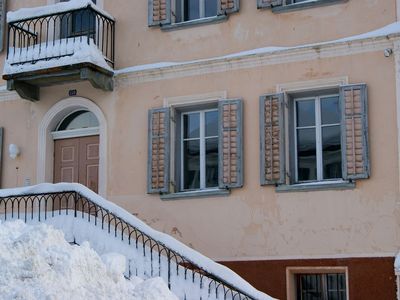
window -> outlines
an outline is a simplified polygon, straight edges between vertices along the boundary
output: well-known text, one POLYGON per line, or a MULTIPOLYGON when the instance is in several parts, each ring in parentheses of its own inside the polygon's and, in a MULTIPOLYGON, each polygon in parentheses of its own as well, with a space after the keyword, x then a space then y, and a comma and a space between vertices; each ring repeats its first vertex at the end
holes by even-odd
POLYGON ((294 99, 294 133, 293 131, 295 154, 295 182, 301 182, 318 181, 332 179, 342 179, 341 139, 341 115, 339 103, 339 95, 325 95, 327 96, 310 97, 294 99))
POLYGON ((200 195, 227 195, 230 188, 239 188, 243 186, 243 141, 242 119, 243 107, 241 99, 226 99, 217 101, 201 101, 197 104, 149 109, 148 130, 149 134, 148 143, 148 178, 147 183, 148 193, 162 194, 161 199, 169 199, 185 197, 196 197, 200 195))
POLYGON ((354 188, 354 180, 369 178, 370 170, 369 157, 368 134, 367 89, 366 84, 349 84, 334 88, 318 90, 261 95, 260 100, 260 185, 276 185, 278 191, 337 188, 354 188))
POLYGON ((61 121, 56 130, 57 131, 72 130, 76 129, 85 128, 99 127, 99 123, 96 117, 92 112, 83 110, 79 110, 70 114, 61 121))
POLYGON ((325 274, 296 274, 296 300, 347 300, 346 282, 346 277, 345 273, 329 273, 325 274))
POLYGON ((194 20, 203 18, 212 17, 217 15, 217 0, 175 0, 175 21, 176 23, 194 20))
POLYGON ((215 22, 226 20, 230 14, 239 12, 240 0, 158 0, 148 0, 148 26, 159 26, 166 30, 215 22))
MULTIPOLYGON (((78 36, 89 35, 94 39, 96 28, 96 16, 92 11, 83 9, 85 10, 81 10, 65 15, 61 22, 61 36, 62 38, 78 36)), ((62 0, 59 2, 69 2, 69 0, 62 0)), ((96 0, 92 0, 93 3, 96 4, 96 0)))
POLYGON ((181 167, 181 190, 186 191, 191 190, 213 188, 218 187, 218 109, 205 110, 183 113, 181 116, 181 167))

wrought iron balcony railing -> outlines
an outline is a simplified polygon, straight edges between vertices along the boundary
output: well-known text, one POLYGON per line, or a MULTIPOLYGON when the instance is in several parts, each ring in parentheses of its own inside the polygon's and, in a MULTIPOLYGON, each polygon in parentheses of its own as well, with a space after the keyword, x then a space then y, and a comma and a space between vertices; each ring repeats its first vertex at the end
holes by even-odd
POLYGON ((29 16, 8 22, 7 51, 6 67, 3 73, 8 74, 17 73, 45 68, 62 66, 63 64, 70 65, 76 63, 90 63, 106 69, 114 68, 115 46, 115 22, 113 18, 101 12, 95 5, 88 2, 87 6, 80 8, 67 10, 55 13, 29 16))

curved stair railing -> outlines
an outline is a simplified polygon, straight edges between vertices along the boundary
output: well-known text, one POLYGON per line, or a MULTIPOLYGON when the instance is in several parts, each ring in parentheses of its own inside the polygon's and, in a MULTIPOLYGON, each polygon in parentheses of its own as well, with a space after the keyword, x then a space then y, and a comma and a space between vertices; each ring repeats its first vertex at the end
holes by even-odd
MULTIPOLYGON (((42 184, 34 187, 5 190, 0 190, 0 221, 20 219, 26 222, 45 222, 60 216, 72 217, 76 220, 85 221, 101 229, 107 234, 119 239, 130 246, 143 256, 139 259, 147 262, 144 267, 148 277, 161 276, 167 282, 170 289, 174 292, 175 287, 174 280, 182 280, 196 287, 200 292, 202 300, 209 299, 239 300, 250 299, 274 299, 257 290, 231 270, 214 262, 169 236, 154 230, 123 209, 106 200, 79 184, 42 184)), ((128 277, 137 275, 138 271, 130 268, 128 277)), ((183 295, 183 299, 194 299, 188 291, 183 295)))

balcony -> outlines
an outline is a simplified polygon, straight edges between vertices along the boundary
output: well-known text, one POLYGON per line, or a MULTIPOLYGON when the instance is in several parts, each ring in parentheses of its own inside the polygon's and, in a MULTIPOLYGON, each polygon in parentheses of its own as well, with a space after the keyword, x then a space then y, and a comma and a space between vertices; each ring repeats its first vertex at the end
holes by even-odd
POLYGON ((40 98, 40 87, 86 80, 90 82, 93 87, 108 91, 113 91, 113 85, 115 46, 115 19, 100 9, 91 0, 73 0, 69 2, 63 2, 52 5, 33 8, 27 8, 8 13, 7 18, 8 27, 7 44, 7 54, 2 78, 7 81, 7 89, 16 91, 22 98, 37 102, 40 98))

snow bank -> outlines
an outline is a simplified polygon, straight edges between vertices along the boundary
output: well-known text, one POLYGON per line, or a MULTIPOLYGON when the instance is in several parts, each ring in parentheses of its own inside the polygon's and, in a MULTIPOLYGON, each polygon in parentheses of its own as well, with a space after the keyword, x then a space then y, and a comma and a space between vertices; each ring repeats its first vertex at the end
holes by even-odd
POLYGON ((75 37, 56 40, 54 44, 50 42, 49 44, 43 43, 23 48, 11 48, 8 57, 5 62, 4 70, 3 74, 12 74, 31 71, 80 63, 92 63, 112 72, 112 68, 106 62, 102 53, 97 47, 92 39, 88 41, 86 37, 75 37), (34 61, 39 60, 34 64, 25 62, 34 61), (54 57, 64 56, 59 58, 54 58, 54 57))
POLYGON ((96 11, 104 15, 113 20, 115 19, 105 11, 101 9, 97 6, 90 0, 71 0, 67 2, 60 2, 52 5, 48 5, 29 8, 22 8, 15 11, 11 11, 7 13, 7 22, 12 22, 49 15, 60 13, 68 11, 73 10, 84 8, 90 6, 96 11))
MULTIPOLYGON (((89 199, 93 202, 108 210, 117 216, 141 231, 145 234, 184 257, 188 260, 196 264, 217 278, 228 283, 240 291, 245 293, 255 299, 272 300, 273 298, 257 290, 246 281, 230 269, 215 262, 196 251, 183 244, 172 237, 166 234, 156 231, 122 208, 106 200, 82 185, 75 183, 69 183, 49 184, 45 183, 39 185, 21 188, 0 190, 0 197, 37 194, 46 193, 52 193, 70 191, 74 191, 89 199)), ((74 237, 87 234, 100 237, 97 239, 100 243, 104 238, 104 234, 100 232, 95 233, 93 228, 93 232, 80 229, 82 230, 75 230, 74 237)), ((67 226, 67 221, 63 222, 63 230, 69 226, 74 226, 79 227, 79 218, 73 218, 70 213, 69 222, 74 223, 67 226)), ((119 252, 123 250, 118 249, 118 252, 126 255, 133 252, 132 247, 129 247, 126 243, 124 253, 119 252)), ((108 247, 115 243, 107 243, 108 247)), ((104 250, 98 253, 104 253, 104 250)), ((150 263, 141 261, 141 263, 150 263)), ((176 284, 182 284, 180 281, 176 284)), ((100 248, 101 244, 96 249, 100 248)), ((102 230, 96 227, 98 230, 102 230)))
POLYGON ((125 257, 115 253, 106 254, 101 257, 91 248, 87 241, 80 246, 71 245, 65 240, 62 232, 43 223, 38 225, 27 225, 18 219, 17 221, 0 223, 0 291, 1 299, 114 299, 155 300, 177 300, 178 298, 171 293, 162 278, 153 278, 144 281, 136 276, 127 281, 122 274, 126 266, 125 257))

